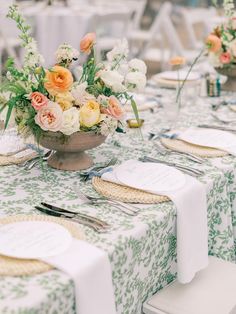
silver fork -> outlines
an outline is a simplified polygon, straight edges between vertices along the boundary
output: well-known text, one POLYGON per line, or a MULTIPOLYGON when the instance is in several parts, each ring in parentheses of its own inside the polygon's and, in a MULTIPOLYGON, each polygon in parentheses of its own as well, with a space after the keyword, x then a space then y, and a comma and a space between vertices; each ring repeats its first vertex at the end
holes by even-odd
POLYGON ((165 156, 173 153, 173 154, 181 156, 181 155, 186 157, 188 159, 196 163, 203 164, 206 160, 200 157, 194 155, 190 153, 183 152, 177 151, 170 149, 169 149, 154 141, 154 145, 158 148, 158 152, 162 155, 165 156))
POLYGON ((190 175, 196 176, 203 175, 204 173, 203 171, 192 167, 187 166, 173 162, 170 162, 146 156, 145 157, 138 159, 143 162, 148 162, 161 163, 170 166, 174 167, 177 169, 190 175))
POLYGON ((97 165, 91 168, 90 169, 90 170, 80 172, 79 176, 81 177, 82 181, 87 181, 89 179, 89 175, 91 172, 92 171, 97 171, 97 172, 103 169, 108 167, 113 166, 116 164, 118 159, 114 157, 112 159, 107 162, 103 163, 104 164, 97 165))
MULTIPOLYGON (((24 168, 26 170, 30 170, 37 165, 40 161, 40 157, 38 157, 38 158, 28 163, 24 168)), ((53 151, 49 151, 42 157, 42 161, 47 161, 51 156, 54 152, 53 151)))
POLYGON ((211 113, 211 115, 213 118, 219 122, 224 123, 222 124, 227 124, 236 123, 236 119, 229 120, 225 120, 221 118, 215 114, 211 113))
POLYGON ((117 200, 114 200, 108 199, 104 197, 93 197, 82 193, 78 186, 75 184, 74 183, 73 188, 78 197, 86 203, 95 205, 107 203, 112 205, 123 212, 129 215, 134 216, 138 214, 139 208, 136 207, 130 204, 126 204, 121 202, 117 200))

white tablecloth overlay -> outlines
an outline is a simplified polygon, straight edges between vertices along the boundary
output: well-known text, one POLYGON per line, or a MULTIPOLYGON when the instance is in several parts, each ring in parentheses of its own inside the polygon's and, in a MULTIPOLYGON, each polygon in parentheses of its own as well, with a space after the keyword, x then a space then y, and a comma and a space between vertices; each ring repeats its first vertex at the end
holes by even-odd
MULTIPOLYGON (((172 200, 177 208, 177 262, 178 280, 182 283, 187 283, 191 281, 195 275, 196 272, 208 266, 208 239, 207 216, 207 210, 206 187, 192 176, 185 175, 186 179, 185 185, 181 188, 177 190, 164 192, 172 200)), ((102 179, 115 183, 122 184, 113 173, 115 172, 107 172, 102 175, 102 179)), ((139 163, 141 162, 131 160, 124 163, 132 163, 134 162, 139 163)), ((161 192, 156 194, 161 194, 161 192)))
POLYGON ((84 241, 73 239, 72 243, 69 249, 60 255, 43 259, 47 263, 54 266, 70 275, 74 281, 75 286, 76 306, 76 310, 77 314, 114 314, 116 313, 114 296, 112 282, 111 268, 107 253, 96 247, 84 241))

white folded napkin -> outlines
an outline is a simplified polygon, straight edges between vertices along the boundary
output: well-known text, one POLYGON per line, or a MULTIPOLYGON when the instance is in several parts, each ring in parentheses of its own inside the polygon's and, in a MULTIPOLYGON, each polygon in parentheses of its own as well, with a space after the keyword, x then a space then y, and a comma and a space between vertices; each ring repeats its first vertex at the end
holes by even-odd
MULTIPOLYGON (((183 174, 179 172, 182 176, 178 176, 178 171, 169 166, 163 166, 173 170, 173 175, 169 170, 167 175, 165 176, 162 168, 156 170, 149 174, 151 184, 147 185, 143 190, 156 194, 160 194, 168 196, 173 201, 177 208, 177 262, 178 280, 182 283, 186 283, 191 281, 195 275, 196 272, 204 268, 208 265, 208 238, 207 215, 207 208, 206 189, 204 185, 191 176, 185 175, 184 174, 185 180, 183 184, 181 182, 183 174), (158 178, 162 180, 165 191, 163 190, 158 182, 158 178), (169 190, 165 189, 168 185, 169 181, 169 190)), ((128 185, 122 183, 118 178, 119 169, 123 170, 125 167, 130 170, 130 177, 133 173, 141 172, 135 178, 134 184, 128 184, 132 187, 141 189, 141 185, 140 182, 149 179, 147 178, 144 170, 140 171, 139 168, 152 163, 144 163, 133 160, 128 160, 120 166, 114 167, 112 172, 104 173, 101 178, 104 180, 123 185, 128 185), (118 167, 123 167, 123 169, 118 167)))
POLYGON ((74 281, 75 286, 76 306, 76 314, 91 314, 95 313, 110 314, 116 314, 114 295, 112 283, 111 268, 107 253, 96 247, 84 241, 73 239, 72 243, 69 249, 60 255, 43 259, 47 263, 54 266, 70 275, 74 281))
POLYGON ((186 130, 181 132, 178 132, 178 139, 179 139, 183 140, 192 144, 198 145, 215 148, 225 151, 231 154, 236 156, 236 135, 233 134, 227 131, 218 130, 214 129, 194 128, 190 128, 186 130))

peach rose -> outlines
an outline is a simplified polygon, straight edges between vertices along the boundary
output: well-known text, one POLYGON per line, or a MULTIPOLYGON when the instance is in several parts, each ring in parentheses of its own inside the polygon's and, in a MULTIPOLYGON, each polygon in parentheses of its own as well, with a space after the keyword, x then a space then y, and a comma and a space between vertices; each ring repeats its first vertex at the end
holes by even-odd
POLYGON ((124 111, 120 104, 118 100, 115 96, 110 96, 108 100, 108 104, 109 104, 107 108, 103 108, 101 111, 106 114, 111 116, 118 120, 119 120, 123 117, 124 113, 124 111))
POLYGON ((46 96, 39 92, 34 92, 30 94, 31 104, 34 108, 37 111, 43 107, 44 106, 46 106, 49 100, 48 99, 46 96))
POLYGON ((223 64, 229 64, 231 61, 231 54, 229 52, 225 52, 221 54, 220 57, 220 62, 223 64))
POLYGON ((215 35, 211 34, 207 37, 206 42, 206 44, 208 48, 209 51, 212 52, 218 52, 221 48, 221 39, 215 35))
POLYGON ((174 56, 176 57, 171 58, 169 62, 169 64, 173 66, 177 66, 184 65, 186 63, 186 59, 184 57, 178 56, 174 56))
POLYGON ((90 54, 91 52, 91 50, 95 42, 96 36, 96 34, 94 33, 87 33, 83 38, 80 43, 80 48, 81 52, 83 52, 87 54, 90 54))
POLYGON ((68 91, 72 86, 73 82, 73 78, 71 72, 67 69, 61 66, 56 65, 51 69, 46 72, 46 78, 45 76, 46 82, 45 80, 44 86, 49 93, 54 96, 58 93, 63 93, 68 91))
POLYGON ((40 109, 35 117, 35 121, 41 128, 42 129, 46 131, 51 131, 56 132, 60 130, 62 124, 63 116, 63 112, 61 108, 58 104, 51 101, 49 101, 48 104, 40 109))

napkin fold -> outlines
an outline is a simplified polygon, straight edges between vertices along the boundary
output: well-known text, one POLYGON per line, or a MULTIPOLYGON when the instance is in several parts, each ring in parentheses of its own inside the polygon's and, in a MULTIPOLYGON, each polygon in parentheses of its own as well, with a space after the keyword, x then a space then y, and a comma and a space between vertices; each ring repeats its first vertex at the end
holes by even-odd
MULTIPOLYGON (((156 194, 163 194, 169 197, 175 205, 177 209, 177 273, 178 281, 182 283, 186 283, 190 282, 198 271, 208 266, 208 238, 207 215, 207 208, 206 187, 194 178, 188 175, 185 175, 186 180, 184 186, 176 190, 161 192, 156 191, 156 194)), ((107 181, 123 185, 116 177, 115 172, 119 171, 119 166, 117 166, 113 172, 104 173, 101 178, 107 181)), ((127 165, 131 167, 131 162, 142 163, 137 161, 126 161, 127 165)), ((153 190, 155 190, 155 186, 153 186, 153 190)))
POLYGON ((84 241, 73 239, 72 243, 69 249, 60 255, 43 259, 47 263, 69 274, 74 281, 76 301, 76 314, 91 314, 95 313, 110 314, 116 314, 114 295, 112 283, 111 267, 107 253, 96 247, 84 241))

